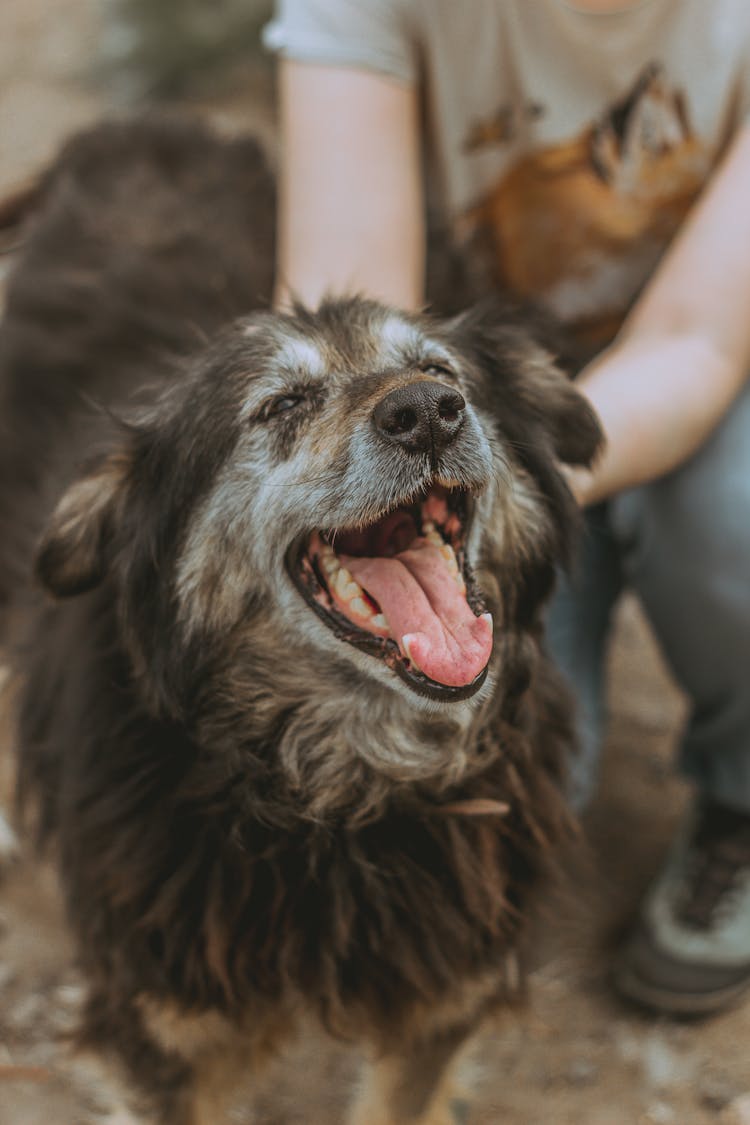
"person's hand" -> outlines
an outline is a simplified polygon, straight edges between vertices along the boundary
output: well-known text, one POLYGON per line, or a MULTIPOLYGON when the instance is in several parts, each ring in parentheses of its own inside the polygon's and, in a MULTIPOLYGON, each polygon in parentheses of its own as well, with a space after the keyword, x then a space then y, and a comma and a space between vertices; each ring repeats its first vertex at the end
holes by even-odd
POLYGON ((567 476, 580 504, 594 503, 627 488, 652 480, 678 466, 700 447, 734 401, 750 372, 750 207, 750 128, 745 127, 732 145, 719 169, 624 325, 615 343, 581 373, 576 386, 587 396, 602 422, 607 444, 591 472, 574 469, 567 476))
POLYGON ((589 497, 594 495, 595 476, 593 470, 580 466, 572 466, 561 463, 560 470, 570 490, 579 506, 584 507, 590 502, 589 497))

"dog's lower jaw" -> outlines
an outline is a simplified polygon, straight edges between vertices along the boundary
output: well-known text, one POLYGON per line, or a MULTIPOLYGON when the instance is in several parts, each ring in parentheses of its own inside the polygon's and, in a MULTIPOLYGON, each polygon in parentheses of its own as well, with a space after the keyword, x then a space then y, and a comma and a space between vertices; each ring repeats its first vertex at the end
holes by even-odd
MULTIPOLYGON (((479 685, 466 695, 448 688, 444 698, 421 692, 405 680, 396 670, 383 660, 337 637, 306 603, 292 580, 284 569, 285 580, 274 590, 273 595, 280 609, 288 635, 299 638, 296 655, 290 654, 290 664, 298 669, 323 664, 332 669, 332 674, 347 676, 346 667, 352 664, 356 679, 360 676, 368 681, 376 680, 391 693, 400 696, 407 709, 452 720, 465 727, 487 699, 491 697, 496 676, 497 656, 491 659, 484 679, 478 677, 479 685)), ((353 695, 350 684, 344 684, 345 698, 353 695)), ((490 611, 495 619, 495 607, 490 605, 490 611)))

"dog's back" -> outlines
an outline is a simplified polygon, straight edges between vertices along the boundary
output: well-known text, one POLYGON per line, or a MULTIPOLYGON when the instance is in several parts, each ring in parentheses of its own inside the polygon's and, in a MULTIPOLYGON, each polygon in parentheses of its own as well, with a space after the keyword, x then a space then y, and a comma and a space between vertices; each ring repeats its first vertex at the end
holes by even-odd
POLYGON ((254 139, 227 141, 195 123, 159 119, 105 124, 70 141, 41 187, 21 259, 9 282, 6 315, 0 339, 0 522, 3 543, 0 555, 0 610, 25 587, 33 549, 44 522, 82 458, 93 456, 112 439, 104 411, 111 410, 122 418, 158 395, 178 364, 223 323, 268 301, 272 276, 274 229, 274 184, 264 156, 254 139))

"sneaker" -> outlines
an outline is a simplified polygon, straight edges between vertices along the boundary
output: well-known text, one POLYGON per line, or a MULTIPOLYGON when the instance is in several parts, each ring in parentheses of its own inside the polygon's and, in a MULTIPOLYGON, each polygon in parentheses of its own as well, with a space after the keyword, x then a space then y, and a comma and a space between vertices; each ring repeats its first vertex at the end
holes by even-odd
POLYGON ((686 820, 668 856, 665 866, 647 893, 635 929, 620 952, 613 971, 613 984, 624 997, 657 1011, 675 1015, 707 1015, 731 1005, 750 985, 750 816, 708 800, 698 802, 686 820))

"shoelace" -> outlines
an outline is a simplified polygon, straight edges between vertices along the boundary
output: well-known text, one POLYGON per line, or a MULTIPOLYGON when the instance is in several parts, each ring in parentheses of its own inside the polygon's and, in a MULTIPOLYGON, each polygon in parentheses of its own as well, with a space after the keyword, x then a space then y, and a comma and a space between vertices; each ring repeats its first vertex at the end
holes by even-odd
POLYGON ((687 875, 676 909, 676 915, 683 924, 693 929, 706 930, 716 923, 731 906, 742 877, 750 874, 750 816, 711 803, 705 805, 701 812, 689 850, 687 864, 687 875))

